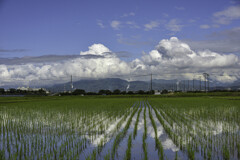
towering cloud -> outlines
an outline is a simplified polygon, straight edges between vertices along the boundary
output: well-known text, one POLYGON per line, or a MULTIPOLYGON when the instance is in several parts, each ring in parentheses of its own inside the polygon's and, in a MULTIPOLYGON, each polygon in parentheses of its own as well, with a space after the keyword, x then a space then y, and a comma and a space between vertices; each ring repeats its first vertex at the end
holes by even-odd
POLYGON ((109 53, 111 52, 108 48, 101 44, 93 44, 93 45, 89 47, 89 50, 84 52, 80 52, 80 55, 93 55, 100 56, 104 56, 109 53))
POLYGON ((239 57, 233 54, 221 54, 214 52, 209 51, 211 50, 204 50, 196 52, 191 49, 188 44, 182 42, 175 37, 173 37, 168 40, 168 39, 161 40, 154 51, 153 49, 149 54, 145 54, 142 58, 142 64, 147 65, 145 70, 151 70, 160 75, 166 73, 173 75, 171 76, 180 77, 178 76, 193 77, 197 73, 202 74, 200 73, 207 72, 212 73, 213 77, 211 78, 227 82, 233 81, 239 78, 239 73, 238 68, 240 63, 239 61, 239 57), (180 73, 182 75, 177 75, 180 73), (232 76, 225 76, 230 75, 232 76))

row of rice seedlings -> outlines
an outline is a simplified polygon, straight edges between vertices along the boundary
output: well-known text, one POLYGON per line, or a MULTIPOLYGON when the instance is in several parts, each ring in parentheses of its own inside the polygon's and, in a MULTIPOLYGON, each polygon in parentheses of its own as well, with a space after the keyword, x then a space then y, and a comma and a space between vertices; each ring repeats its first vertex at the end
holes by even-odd
MULTIPOLYGON (((117 124, 113 130, 112 129, 111 133, 107 133, 107 131, 103 138, 102 137, 99 144, 98 142, 97 148, 93 149, 92 153, 88 155, 86 159, 96 159, 96 158, 101 152, 103 148, 105 143, 106 143, 107 139, 110 139, 107 137, 113 137, 113 136, 120 128, 123 122, 125 121, 129 114, 131 114, 131 113, 133 110, 133 108, 129 108, 131 109, 127 110, 127 113, 126 111, 124 116, 122 116, 122 118, 117 124)), ((108 153, 105 157, 107 160, 109 156, 107 156, 111 153, 108 153)))
POLYGON ((111 155, 109 150, 108 153, 104 156, 104 160, 110 160, 111 159, 111 155))
POLYGON ((112 122, 113 121, 114 121, 116 120, 109 117, 105 117, 105 119, 101 121, 99 120, 100 121, 93 126, 89 127, 88 131, 86 132, 88 137, 90 137, 91 144, 97 137, 98 137, 103 134, 104 134, 105 131, 112 122))
POLYGON ((158 138, 157 127, 152 115, 149 105, 148 104, 149 115, 152 125, 154 129, 155 135, 155 143, 157 150, 158 148, 159 159, 162 160, 164 159, 164 154, 163 147, 161 143, 158 138))
MULTIPOLYGON (((185 146, 188 154, 189 159, 194 159, 195 153, 195 151, 198 151, 197 146, 198 142, 199 143, 198 139, 194 133, 194 132, 191 125, 187 124, 181 122, 180 116, 176 115, 171 115, 175 112, 167 112, 170 110, 161 111, 163 110, 159 109, 160 113, 164 118, 168 119, 168 121, 172 121, 172 123, 176 122, 180 123, 180 127, 179 127, 175 126, 175 130, 174 132, 178 134, 180 137, 180 149, 184 151, 186 149, 182 146, 185 146), (184 139, 184 145, 182 142, 184 139), (180 130, 176 130, 179 129, 180 128, 180 130)), ((178 144, 177 142, 174 143, 178 144)))
MULTIPOLYGON (((129 112, 125 112, 125 114, 117 124, 113 130, 109 133, 105 132, 103 139, 102 137, 99 144, 98 142, 97 148, 94 149, 90 155, 88 155, 87 159, 93 159, 97 157, 101 152, 104 146, 104 145, 107 141, 108 137, 113 137, 114 134, 119 130, 123 123, 127 118, 129 114, 129 112)), ((105 155, 104 159, 110 159, 110 151, 109 153, 105 155)), ((130 110, 131 111, 133 111, 131 107, 130 110)))
MULTIPOLYGON (((229 157, 233 157, 236 152, 238 153, 237 145, 239 141, 238 139, 239 135, 239 127, 237 127, 236 122, 240 118, 237 118, 236 113, 239 110, 234 110, 233 107, 228 108, 224 107, 220 107, 216 106, 209 109, 207 107, 195 108, 193 107, 189 109, 183 110, 184 106, 180 109, 176 107, 174 108, 180 110, 180 112, 175 112, 175 110, 168 112, 174 107, 165 107, 164 112, 175 121, 185 126, 185 129, 177 132, 182 134, 187 134, 193 137, 192 141, 187 140, 187 149, 189 153, 189 156, 193 157, 193 150, 197 151, 198 149, 196 146, 201 143, 201 153, 205 159, 210 159, 214 157, 217 158, 222 154, 227 160, 229 157), (213 126, 217 125, 216 121, 219 121, 223 119, 224 116, 226 121, 222 125, 223 134, 216 135, 216 133, 214 134, 212 133, 216 132, 213 126), (206 125, 200 125, 204 119, 206 125), (220 113, 227 113, 226 115, 218 114, 220 113), (224 147, 225 145, 220 144, 227 144, 228 147, 224 147), (186 113, 192 113, 186 116, 185 117, 186 113), (213 121, 213 125, 208 122, 213 121), (216 118, 221 115, 221 118, 216 118), (188 118, 189 115, 193 117, 188 118), (226 126, 225 128, 225 124, 229 124, 226 126), (190 129, 194 126, 194 129, 190 129), (224 138, 226 140, 220 140, 224 138), (229 154, 230 152, 231 156, 228 156, 229 154), (221 150, 221 152, 218 151, 221 150)), ((182 127, 177 127, 178 129, 182 127)))
MULTIPOLYGON (((177 132, 181 134, 180 136, 188 134, 187 135, 192 138, 191 143, 194 143, 195 145, 196 151, 197 149, 197 144, 201 144, 203 147, 204 145, 200 137, 202 136, 202 134, 197 126, 193 129, 193 125, 193 121, 191 121, 192 123, 188 122, 181 114, 176 114, 173 110, 169 109, 167 109, 164 111, 161 110, 162 116, 163 114, 166 118, 165 114, 169 117, 175 122, 179 124, 179 122, 181 127, 179 127, 175 126, 175 132, 177 132), (167 112, 170 110, 171 110, 171 112, 167 112), (181 129, 179 132, 178 129, 181 129)), ((186 139, 185 141, 187 142, 186 139)), ((196 125, 198 125, 197 123, 196 125)))
MULTIPOLYGON (((123 112, 125 115, 121 117, 122 119, 118 122, 116 126, 111 132, 111 133, 104 132, 104 136, 100 139, 100 141, 97 145, 97 147, 93 149, 92 153, 87 156, 87 159, 97 159, 95 158, 99 155, 97 154, 100 154, 104 146, 104 144, 108 141, 106 140, 110 138, 107 137, 113 136, 117 131, 118 130, 119 130, 121 125, 126 119, 129 114, 130 113, 132 112, 132 108, 128 108, 130 109, 125 112, 125 113, 123 112)), ((112 119, 115 121, 116 121, 116 119, 112 119)), ((111 121, 110 123, 112 123, 111 121)))
POLYGON ((125 156, 124 159, 125 160, 131 160, 131 154, 132 140, 132 134, 130 134, 128 139, 128 143, 125 156))
MULTIPOLYGON (((59 157, 71 157, 71 155, 77 151, 72 149, 75 148, 86 148, 86 141, 84 138, 84 133, 80 133, 80 139, 84 140, 84 144, 79 142, 78 147, 76 147, 77 141, 75 143, 75 137, 70 137, 76 133, 72 132, 72 128, 76 129, 75 128, 74 122, 70 122, 75 118, 67 119, 63 119, 71 123, 65 123, 65 126, 61 117, 59 124, 58 121, 49 124, 60 126, 54 129, 56 130, 47 130, 52 127, 48 127, 46 131, 45 126, 38 119, 40 115, 39 115, 31 119, 35 120, 30 124, 28 120, 22 116, 19 116, 19 122, 15 123, 15 119, 10 116, 6 119, 4 119, 4 122, 1 121, 1 134, 3 134, 2 141, 4 142, 1 146, 5 154, 7 150, 4 148, 10 148, 14 147, 16 151, 8 149, 8 154, 13 155, 24 158, 30 157, 35 158, 45 157, 51 155, 56 158, 59 157), (71 127, 67 127, 67 124, 72 124, 71 127), (42 138, 42 133, 45 138, 42 138), (15 143, 17 147, 13 146, 15 143), (80 146, 79 145, 84 145, 84 147, 80 146), (51 138, 53 134, 55 136, 51 138), (15 138, 9 138, 11 137, 17 137, 15 138), (5 131, 2 133, 3 129, 5 131), (69 129, 69 131, 65 129, 69 129)), ((29 120, 29 117, 34 117, 28 112, 21 112, 26 115, 30 115, 31 116, 26 116, 29 120)), ((47 116, 46 112, 42 112, 47 116)), ((90 115, 94 116, 97 114, 92 114, 90 115)), ((94 119, 89 119, 92 121, 94 119)), ((6 111, 9 113, 9 110, 6 111)), ((34 115, 34 111, 33 114, 34 115)))
POLYGON ((167 124, 167 123, 157 111, 155 107, 152 106, 153 109, 157 118, 163 127, 168 136, 171 138, 176 145, 176 146, 180 146, 177 144, 181 144, 182 142, 183 141, 178 142, 178 137, 175 132, 172 131, 172 127, 171 129, 169 124, 167 124))
POLYGON ((116 152, 119 145, 119 144, 123 138, 124 138, 126 134, 128 129, 129 129, 132 119, 135 113, 137 112, 138 108, 139 107, 135 107, 134 111, 133 112, 129 118, 126 125, 122 131, 118 133, 116 137, 115 138, 114 142, 113 143, 111 155, 112 159, 114 159, 115 155, 116 152))
MULTIPOLYGON (((29 132, 34 134, 37 133, 41 133, 48 132, 48 130, 51 134, 54 133, 50 131, 52 130, 52 131, 60 132, 54 126, 54 124, 56 124, 55 126, 59 126, 58 128, 62 129, 60 131, 61 132, 67 132, 69 131, 65 129, 69 127, 69 125, 72 129, 72 125, 66 124, 65 126, 61 119, 57 119, 59 120, 55 122, 54 121, 56 120, 51 120, 50 121, 55 123, 48 124, 47 131, 45 128, 46 125, 44 123, 49 123, 49 120, 41 119, 38 118, 40 117, 36 117, 32 118, 32 120, 28 118, 28 119, 21 118, 21 119, 17 121, 21 121, 20 120, 23 122, 16 122, 16 121, 16 117, 9 117, 9 120, 14 120, 15 122, 12 124, 18 125, 16 126, 21 126, 21 134, 23 131, 27 131, 23 133, 29 133, 29 132), (45 122, 43 123, 41 122, 45 122), (50 130, 48 129, 52 129, 50 130), (31 131, 33 132, 30 132, 31 131)), ((42 115, 38 115, 41 117, 42 117, 42 115)), ((32 113, 34 113, 33 111, 32 113)), ((26 114, 25 112, 24 114, 26 114)), ((73 124, 72 122, 71 124, 73 124)), ((28 116, 28 113, 27 114, 28 116)))
MULTIPOLYGON (((40 136, 33 136, 39 139, 35 141, 37 143, 32 143, 34 144, 30 146, 32 146, 32 148, 36 148, 38 151, 38 148, 41 148, 42 151, 42 147, 41 147, 43 143, 42 140, 41 136, 40 139, 41 137, 41 141, 38 140, 40 140, 39 137, 40 136)), ((25 140, 21 138, 20 140, 19 138, 20 144, 22 144, 20 143, 25 141, 25 140)), ((16 140, 17 146, 19 142, 17 141, 16 140)), ((66 141, 68 141, 68 138, 66 138, 66 141)), ((25 146, 24 151, 26 151, 25 147, 26 148, 25 146)), ((65 146, 67 143, 65 144, 64 142, 65 146)), ((45 141, 46 143, 46 140, 45 141)), ((44 147, 45 149, 45 146, 44 147)), ((21 152, 20 153, 21 155, 21 152)))
POLYGON ((147 137, 147 129, 146 114, 146 106, 145 104, 144 111, 144 132, 142 138, 142 143, 144 155, 144 160, 148 160, 147 149, 146 139, 147 137))
MULTIPOLYGON (((194 128, 195 128, 193 133, 191 133, 192 136, 194 133, 194 137, 196 141, 197 139, 196 145, 199 144, 201 145, 201 155, 204 155, 204 158, 211 158, 212 156, 212 148, 215 146, 212 146, 212 139, 209 138, 213 136, 210 136, 210 134, 206 140, 205 137, 206 139, 206 134, 203 132, 201 131, 206 130, 205 128, 203 129, 200 125, 199 127, 199 123, 195 123, 194 120, 185 120, 185 122, 190 123, 190 125, 194 126, 194 128), (207 150, 205 149, 208 148, 207 150), (204 153, 203 151, 204 148, 204 153)), ((188 134, 191 131, 186 130, 188 134)), ((198 150, 195 146, 196 149, 195 149, 198 153, 198 150)), ((183 119, 187 117, 185 117, 180 118, 183 119)), ((183 115, 178 116, 180 117, 183 115)), ((187 130, 189 128, 188 126, 187 130)))
MULTIPOLYGON (((154 110, 157 117, 159 121, 162 125, 168 135, 178 147, 180 147, 181 150, 183 150, 183 143, 182 139, 183 139, 182 137, 178 137, 178 135, 174 132, 173 131, 173 130, 170 125, 167 124, 167 122, 161 115, 165 115, 164 114, 162 111, 160 116, 160 114, 159 114, 156 109, 156 108, 153 107, 154 110)), ((195 153, 195 151, 193 147, 193 143, 192 143, 188 145, 187 146, 187 151, 189 159, 194 159, 195 153)), ((187 144, 188 143, 190 142, 188 138, 187 144)), ((169 118, 168 120, 170 120, 169 118)), ((179 133, 178 131, 177 133, 179 133)), ((183 135, 182 133, 181 135, 183 135)))
POLYGON ((143 107, 142 106, 138 112, 137 117, 134 128, 133 136, 134 140, 137 134, 137 129, 138 131, 137 127, 138 129, 138 125, 140 114, 141 112, 143 107))
MULTIPOLYGON (((213 135, 214 128, 210 125, 209 121, 206 121, 205 123, 206 125, 199 126, 200 122, 196 124, 197 128, 197 133, 198 137, 200 137, 204 140, 205 144, 202 145, 201 149, 201 153, 204 157, 205 158, 210 158, 213 156, 212 152, 219 157, 219 151, 222 150, 223 157, 225 157, 225 159, 229 159, 228 158, 230 153, 229 152, 230 150, 233 157, 235 152, 234 150, 237 150, 235 139, 237 139, 237 134, 231 134, 238 131, 235 125, 228 125, 225 131, 227 134, 225 135, 229 137, 221 136, 213 135), (229 142, 228 146, 231 148, 229 148, 224 145, 224 147, 218 143, 220 139, 225 139, 227 138, 229 142)), ((224 124, 226 123, 223 123, 223 129, 225 125, 224 124)), ((213 122, 213 124, 217 125, 217 124, 213 122)), ((208 119, 211 118, 210 116, 208 119)), ((227 108, 224 109, 227 110, 227 108)), ((203 142, 202 139, 201 142, 203 142)))
POLYGON ((97 117, 93 120, 91 121, 93 121, 90 127, 89 125, 86 130, 86 132, 90 132, 91 130, 95 130, 96 126, 103 126, 101 124, 105 122, 103 121, 107 122, 109 117, 107 115, 104 115, 97 117))
MULTIPOLYGON (((170 112, 169 114, 168 110, 162 111, 164 110, 160 109, 162 107, 159 108, 160 114, 165 120, 168 119, 167 123, 168 122, 171 122, 173 124, 177 124, 172 127, 173 132, 179 136, 177 137, 181 137, 180 142, 180 146, 179 146, 181 150, 185 150, 184 145, 187 148, 187 151, 190 151, 188 146, 187 143, 190 142, 191 139, 191 146, 194 146, 196 140, 196 135, 195 137, 194 131, 191 125, 183 123, 182 122, 180 118, 180 116, 176 115, 171 115, 175 112, 170 112), (183 143, 184 141, 184 144, 183 143)), ((178 141, 174 138, 174 142, 178 145, 178 141)), ((192 154, 192 152, 187 152, 190 154, 192 154)))

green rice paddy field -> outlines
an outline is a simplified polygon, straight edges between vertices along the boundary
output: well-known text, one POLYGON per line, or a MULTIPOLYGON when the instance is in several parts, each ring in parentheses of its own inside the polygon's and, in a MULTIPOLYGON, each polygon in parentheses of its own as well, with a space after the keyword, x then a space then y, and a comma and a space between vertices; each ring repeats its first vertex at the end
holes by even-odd
POLYGON ((178 159, 240 159, 240 96, 230 97, 231 96, 198 97, 135 97, 117 96, 119 97, 107 96, 86 97, 74 96, 56 97, 52 97, 0 97, 0 159, 45 159, 49 160, 54 159, 71 159, 108 160, 112 159, 127 160, 133 159, 138 160, 151 160, 166 159, 171 160, 178 159))

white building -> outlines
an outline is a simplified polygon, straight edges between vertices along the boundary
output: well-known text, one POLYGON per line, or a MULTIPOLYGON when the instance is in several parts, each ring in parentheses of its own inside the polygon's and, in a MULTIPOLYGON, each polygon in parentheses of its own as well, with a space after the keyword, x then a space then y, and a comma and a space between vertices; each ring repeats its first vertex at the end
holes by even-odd
POLYGON ((160 95, 162 93, 158 90, 154 90, 154 95, 160 95))
POLYGON ((28 87, 19 87, 16 89, 24 91, 28 91, 28 87))
POLYGON ((38 91, 42 89, 44 91, 48 94, 50 92, 44 88, 37 88, 23 87, 19 87, 16 89, 24 91, 38 91))

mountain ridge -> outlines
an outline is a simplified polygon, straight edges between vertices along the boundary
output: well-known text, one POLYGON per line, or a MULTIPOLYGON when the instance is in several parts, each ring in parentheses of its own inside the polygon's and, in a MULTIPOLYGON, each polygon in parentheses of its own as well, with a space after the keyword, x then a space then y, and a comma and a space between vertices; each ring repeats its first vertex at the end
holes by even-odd
MULTIPOLYGON (((92 79, 75 81, 73 83, 73 89, 71 89, 71 84, 70 82, 59 84, 54 85, 46 88, 52 92, 58 92, 69 91, 77 89, 82 89, 86 91, 87 92, 97 92, 100 90, 109 90, 114 91, 112 90, 118 89, 122 91, 135 91, 142 90, 146 91, 150 90, 150 85, 151 85, 150 81, 138 81, 140 80, 133 81, 129 81, 118 78, 104 78, 106 79, 102 79, 90 80, 92 79)), ((180 90, 184 91, 188 90, 190 91, 199 90, 203 90, 205 89, 205 85, 204 81, 201 81, 201 87, 200 85, 200 81, 198 80, 194 80, 194 86, 193 84, 193 80, 184 80, 180 81, 176 79, 171 80, 159 79, 153 79, 152 82, 152 89, 155 90, 161 90, 165 89, 170 90, 180 90)), ((216 82, 214 86, 214 82, 210 82, 209 85, 210 90, 219 89, 219 90, 230 89, 235 90, 239 88, 240 88, 240 83, 234 83, 230 85, 218 84, 216 82)))

